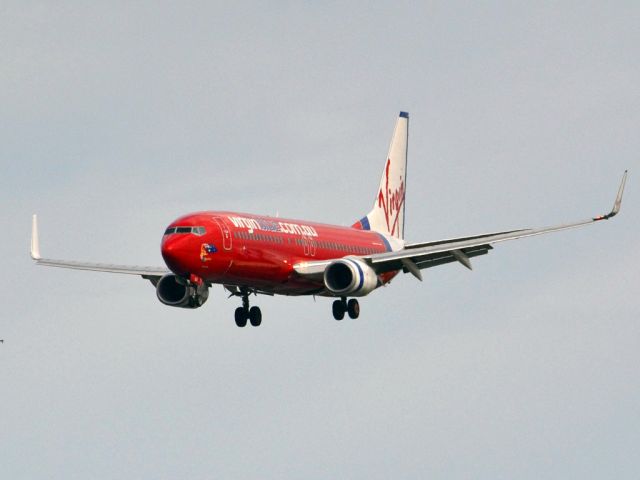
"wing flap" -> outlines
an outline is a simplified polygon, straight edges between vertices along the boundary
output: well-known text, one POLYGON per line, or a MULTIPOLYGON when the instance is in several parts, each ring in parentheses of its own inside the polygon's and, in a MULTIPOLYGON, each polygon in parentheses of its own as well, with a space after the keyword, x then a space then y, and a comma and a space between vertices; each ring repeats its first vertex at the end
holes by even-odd
MULTIPOLYGON (((430 253, 421 255, 417 254, 410 257, 405 257, 412 261, 420 270, 459 261, 451 251, 446 251, 442 252, 430 253)), ((398 259, 380 263, 375 263, 371 262, 377 273, 383 273, 391 271, 401 270, 405 273, 410 273, 409 269, 403 264, 402 259, 398 259)), ((493 247, 487 244, 463 249, 462 250, 466 257, 471 258, 478 256, 487 254, 493 247)))

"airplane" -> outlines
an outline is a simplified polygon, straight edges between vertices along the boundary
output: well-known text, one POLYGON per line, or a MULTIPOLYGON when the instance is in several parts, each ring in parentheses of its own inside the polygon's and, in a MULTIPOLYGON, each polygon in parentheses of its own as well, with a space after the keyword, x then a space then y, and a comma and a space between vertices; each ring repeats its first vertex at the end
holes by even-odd
POLYGON ((259 326, 263 320, 259 306, 250 306, 249 296, 253 294, 333 297, 332 313, 335 320, 342 320, 346 314, 355 320, 361 314, 358 299, 391 282, 400 272, 409 273, 422 282, 422 269, 457 262, 472 270, 471 258, 487 254, 497 243, 579 227, 610 219, 620 211, 627 171, 623 175, 612 210, 606 214, 571 223, 541 228, 516 229, 426 242, 409 243, 404 240, 408 128, 409 114, 401 111, 397 119, 372 209, 349 227, 229 211, 201 211, 182 216, 168 225, 161 239, 161 251, 166 267, 155 267, 105 264, 42 258, 40 254, 37 215, 32 217, 31 256, 37 265, 123 274, 138 275, 152 282, 159 301, 168 306, 190 309, 199 308, 207 301, 210 287, 220 283, 233 296, 241 298, 241 305, 235 311, 235 322, 238 327, 259 326))

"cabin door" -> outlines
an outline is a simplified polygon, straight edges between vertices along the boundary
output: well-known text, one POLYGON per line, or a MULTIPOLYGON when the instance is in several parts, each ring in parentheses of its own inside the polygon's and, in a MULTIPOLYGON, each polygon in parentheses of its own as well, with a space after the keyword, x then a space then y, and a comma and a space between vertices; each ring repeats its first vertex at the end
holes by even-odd
POLYGON ((223 248, 226 252, 232 249, 232 236, 230 230, 224 221, 221 217, 212 217, 218 225, 221 231, 222 235, 223 244, 223 248))

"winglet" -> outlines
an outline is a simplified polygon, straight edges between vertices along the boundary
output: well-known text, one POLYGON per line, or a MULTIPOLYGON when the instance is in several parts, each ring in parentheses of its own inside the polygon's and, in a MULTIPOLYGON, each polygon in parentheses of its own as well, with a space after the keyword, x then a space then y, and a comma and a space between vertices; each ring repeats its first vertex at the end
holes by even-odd
POLYGON ((39 245, 38 224, 37 219, 37 215, 33 213, 32 220, 32 224, 31 247, 31 258, 35 260, 41 260, 39 245))
POLYGON ((609 213, 610 217, 614 216, 620 211, 622 199, 628 171, 625 170, 616 198, 614 205, 610 214, 609 213))
POLYGON ((603 220, 607 220, 613 217, 619 213, 621 206, 622 199, 625 185, 628 171, 626 169, 622 178, 621 183, 619 187, 617 195, 611 212, 606 215, 602 215, 593 219, 594 221, 603 220))

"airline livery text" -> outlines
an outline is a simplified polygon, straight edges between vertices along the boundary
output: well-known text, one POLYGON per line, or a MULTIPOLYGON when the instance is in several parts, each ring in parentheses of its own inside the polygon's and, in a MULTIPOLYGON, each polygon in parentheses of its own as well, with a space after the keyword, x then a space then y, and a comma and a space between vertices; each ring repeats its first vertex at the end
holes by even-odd
POLYGON ((319 235, 314 228, 310 226, 283 222, 278 222, 261 218, 252 218, 233 216, 228 216, 228 219, 232 222, 235 227, 243 227, 252 230, 259 230, 273 232, 277 232, 307 236, 317 237, 319 235))

